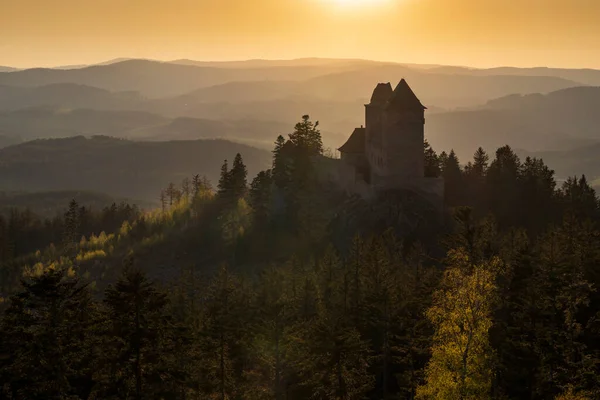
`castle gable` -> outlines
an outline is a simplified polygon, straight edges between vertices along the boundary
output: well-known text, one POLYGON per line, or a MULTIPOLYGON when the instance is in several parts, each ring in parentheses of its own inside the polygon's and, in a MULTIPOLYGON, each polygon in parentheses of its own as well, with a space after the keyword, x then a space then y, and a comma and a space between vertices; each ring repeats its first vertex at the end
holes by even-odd
POLYGON ((341 153, 349 153, 353 154, 360 153, 365 153, 365 128, 361 127, 362 128, 356 128, 345 144, 338 149, 341 153))
POLYGON ((417 97, 404 79, 402 79, 393 92, 393 94, 388 102, 387 108, 400 108, 404 109, 422 111, 426 109, 417 97))
POLYGON ((375 89, 372 95, 370 103, 372 105, 385 105, 388 101, 394 94, 391 84, 389 83, 379 83, 375 89))

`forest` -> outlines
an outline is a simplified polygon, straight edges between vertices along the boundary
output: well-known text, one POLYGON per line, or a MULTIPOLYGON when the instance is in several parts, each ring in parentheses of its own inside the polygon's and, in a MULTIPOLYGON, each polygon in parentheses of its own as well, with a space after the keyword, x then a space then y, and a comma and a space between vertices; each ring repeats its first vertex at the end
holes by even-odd
POLYGON ((13 210, 0 218, 0 399, 218 399, 222 400, 495 399, 533 399, 580 400, 600 398, 600 270, 600 202, 585 175, 574 176, 559 184, 552 169, 541 158, 521 158, 507 145, 490 154, 475 148, 472 160, 462 162, 453 150, 438 152, 424 142, 425 176, 445 178, 445 209, 438 213, 412 193, 388 192, 374 203, 344 194, 318 177, 327 158, 318 125, 305 116, 287 137, 278 136, 273 147, 271 168, 250 177, 241 153, 223 162, 217 183, 199 174, 174 183, 164 182, 158 210, 146 211, 125 203, 94 209, 71 201, 65 213, 49 219, 26 210, 13 210))

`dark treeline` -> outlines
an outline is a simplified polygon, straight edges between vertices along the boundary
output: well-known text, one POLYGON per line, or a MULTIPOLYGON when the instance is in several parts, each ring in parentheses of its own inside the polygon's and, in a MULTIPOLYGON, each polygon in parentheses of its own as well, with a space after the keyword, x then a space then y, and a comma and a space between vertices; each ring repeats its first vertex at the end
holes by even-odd
MULTIPOLYGON (((319 178, 325 163, 318 125, 305 116, 287 139, 280 135, 275 144, 272 169, 259 173, 250 183, 241 154, 223 164, 216 188, 199 176, 168 186, 161 194, 162 210, 154 228, 150 216, 139 216, 131 224, 131 232, 154 231, 168 225, 174 240, 151 245, 180 255, 168 281, 151 278, 159 259, 127 240, 113 241, 105 251, 120 276, 100 292, 79 271, 87 264, 67 262, 70 252, 64 250, 61 262, 47 262, 43 268, 23 274, 22 283, 5 302, 0 332, 0 361, 1 399, 340 399, 592 399, 600 397, 599 359, 600 262, 599 202, 583 176, 557 185, 553 172, 539 159, 520 160, 509 147, 500 148, 492 158, 479 148, 472 162, 461 165, 454 152, 438 154, 425 143, 426 175, 445 177, 448 217, 433 237, 425 237, 396 224, 364 226, 340 236, 338 218, 356 213, 352 203, 319 178), (212 264, 193 263, 182 255, 199 253, 212 264), (213 267, 213 274, 199 269, 213 267)), ((60 230, 71 224, 68 211, 60 230)), ((423 215, 421 220, 438 218, 434 215, 423 215)))

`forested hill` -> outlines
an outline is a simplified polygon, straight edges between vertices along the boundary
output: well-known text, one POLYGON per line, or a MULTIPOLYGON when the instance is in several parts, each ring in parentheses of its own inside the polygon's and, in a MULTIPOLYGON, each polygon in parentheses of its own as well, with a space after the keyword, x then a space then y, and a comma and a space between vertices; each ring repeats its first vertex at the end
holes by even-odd
POLYGON ((203 174, 213 181, 218 181, 219 167, 225 159, 231 159, 237 153, 243 153, 250 173, 254 174, 270 165, 271 154, 267 151, 223 140, 206 140, 159 142, 135 142, 100 136, 89 138, 79 136, 65 139, 37 140, 5 148, 0 150, 0 191, 24 191, 28 192, 65 190, 94 191, 118 197, 146 200, 157 202, 161 188, 170 182, 179 182, 184 178, 198 173, 203 174))
MULTIPOLYGON (((532 152, 541 151, 572 149, 600 141, 600 116, 596 109, 600 101, 600 87, 574 87, 546 94, 514 95, 499 98, 488 102, 484 105, 470 109, 439 113, 434 113, 426 115, 426 131, 431 144, 437 148, 453 148, 461 158, 469 157, 474 143, 490 152, 508 142, 515 148, 527 150, 532 152)), ((596 173, 591 170, 581 170, 577 173, 596 173)))
POLYGON ((68 155, 60 173, 72 178, 69 167, 95 180, 96 163, 110 170, 112 181, 125 180, 135 186, 143 169, 154 171, 153 162, 179 170, 191 153, 219 171, 212 183, 196 170, 181 180, 164 181, 157 191, 161 208, 149 214, 124 203, 93 211, 72 200, 63 216, 43 220, 28 212, 15 211, 0 219, 0 310, 0 386, 6 399, 58 398, 63 399, 205 399, 372 400, 386 399, 451 400, 592 400, 600 397, 600 346, 598 326, 600 273, 600 202, 583 175, 558 184, 551 166, 536 158, 520 159, 508 145, 488 154, 480 148, 462 165, 454 152, 438 152, 424 142, 425 176, 445 178, 444 215, 424 207, 419 195, 391 189, 370 202, 342 193, 320 178, 317 160, 325 156, 318 126, 305 116, 287 137, 279 136, 271 153, 239 147, 243 154, 211 156, 205 151, 236 150, 224 141, 182 142, 188 150, 171 154, 168 147, 103 138, 44 141, 13 147, 1 159, 16 168, 20 150, 38 162, 25 164, 20 178, 26 179, 27 168, 50 168, 55 156, 68 155), (132 156, 149 153, 142 163, 132 156), (105 158, 88 154, 91 147, 105 158), (139 165, 137 181, 130 175, 139 165), (249 171, 252 156, 255 172, 249 171))

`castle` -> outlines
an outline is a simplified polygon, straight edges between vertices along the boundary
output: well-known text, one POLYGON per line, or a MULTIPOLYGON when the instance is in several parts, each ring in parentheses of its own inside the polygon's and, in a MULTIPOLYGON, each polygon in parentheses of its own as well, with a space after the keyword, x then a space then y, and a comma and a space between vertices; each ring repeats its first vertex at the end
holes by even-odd
POLYGON ((345 144, 338 149, 342 155, 336 180, 347 192, 360 195, 365 198, 371 198, 382 192, 397 189, 405 189, 419 194, 440 208, 443 202, 444 184, 442 178, 426 178, 424 174, 424 142, 425 108, 403 78, 394 90, 390 83, 379 83, 373 93, 370 103, 365 105, 366 117, 365 126, 355 129, 345 144))

